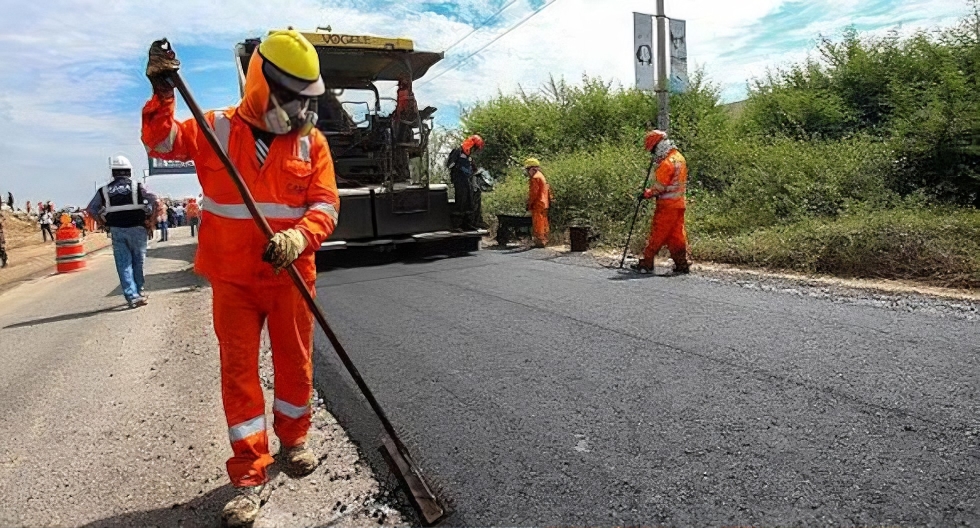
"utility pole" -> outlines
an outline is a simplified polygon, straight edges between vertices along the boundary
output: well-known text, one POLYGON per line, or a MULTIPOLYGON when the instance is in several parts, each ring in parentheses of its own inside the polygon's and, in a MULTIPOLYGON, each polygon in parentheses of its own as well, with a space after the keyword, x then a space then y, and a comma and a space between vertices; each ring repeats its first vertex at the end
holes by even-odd
POLYGON ((658 79, 656 92, 658 96, 659 106, 657 125, 659 129, 669 133, 670 121, 670 111, 667 70, 667 43, 668 39, 667 26, 668 21, 665 12, 665 0, 657 0, 656 18, 658 23, 656 36, 658 79))

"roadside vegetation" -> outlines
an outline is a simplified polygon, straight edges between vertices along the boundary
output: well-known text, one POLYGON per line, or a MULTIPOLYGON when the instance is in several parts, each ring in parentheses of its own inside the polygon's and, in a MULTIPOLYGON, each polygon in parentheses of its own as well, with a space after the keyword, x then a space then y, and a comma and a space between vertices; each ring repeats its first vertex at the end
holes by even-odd
MULTIPOLYGON (((701 75, 695 75, 689 93, 672 95, 672 134, 690 163, 688 223, 694 259, 859 277, 913 279, 957 287, 980 287, 980 3, 974 1, 973 14, 953 28, 901 37, 869 38, 852 31, 839 40, 823 40, 809 61, 771 72, 751 84, 747 101, 734 105, 721 105, 717 88, 701 75)), ((541 158, 556 197, 551 212, 553 234, 560 238, 570 224, 594 226, 606 246, 623 244, 649 158, 641 149, 644 123, 656 116, 656 101, 646 94, 617 87, 600 79, 586 77, 577 85, 555 79, 537 91, 502 95, 469 108, 462 117, 463 132, 482 134, 488 145, 477 161, 501 179, 494 193, 484 194, 484 210, 490 223, 496 214, 523 214, 527 183, 521 175, 520 161, 531 155, 541 158)), ((634 238, 638 249, 646 235, 646 213, 634 238)))

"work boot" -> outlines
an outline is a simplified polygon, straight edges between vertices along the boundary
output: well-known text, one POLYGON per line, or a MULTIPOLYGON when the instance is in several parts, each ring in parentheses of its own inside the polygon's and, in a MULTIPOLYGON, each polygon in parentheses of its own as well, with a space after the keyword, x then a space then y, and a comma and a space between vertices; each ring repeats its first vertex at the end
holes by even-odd
POLYGON ((304 443, 300 445, 292 447, 283 447, 280 451, 280 460, 285 463, 285 471, 290 477, 297 478, 303 477, 312 473, 319 466, 319 460, 314 454, 304 443))
POLYGON ((654 263, 645 259, 641 259, 637 264, 631 266, 631 269, 640 273, 654 273, 654 263))
POLYGON ((674 267, 673 274, 690 274, 690 264, 685 255, 679 257, 671 257, 674 261, 674 267))
POLYGON ((222 514, 222 520, 223 526, 230 528, 248 527, 252 525, 259 514, 262 503, 261 494, 265 486, 261 485, 236 488, 236 496, 227 503, 223 509, 222 514))

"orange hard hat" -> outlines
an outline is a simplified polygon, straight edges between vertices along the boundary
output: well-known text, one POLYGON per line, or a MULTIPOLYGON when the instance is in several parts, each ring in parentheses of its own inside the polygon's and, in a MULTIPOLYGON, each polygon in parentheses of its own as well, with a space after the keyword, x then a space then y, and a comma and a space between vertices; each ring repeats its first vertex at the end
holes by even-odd
POLYGON ((465 154, 469 155, 474 147, 475 148, 483 150, 484 146, 484 141, 482 137, 478 135, 472 135, 463 141, 462 145, 462 149, 465 154))
POLYGON ((659 130, 655 129, 647 133, 645 140, 645 149, 651 153, 661 141, 667 137, 666 132, 659 130))

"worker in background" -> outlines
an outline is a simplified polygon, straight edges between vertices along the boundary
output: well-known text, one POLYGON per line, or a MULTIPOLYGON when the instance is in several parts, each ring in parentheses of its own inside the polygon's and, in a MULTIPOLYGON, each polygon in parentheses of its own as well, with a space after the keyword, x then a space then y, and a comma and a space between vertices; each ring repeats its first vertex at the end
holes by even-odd
POLYGON ((156 227, 160 230, 161 234, 158 242, 167 242, 168 240, 169 227, 167 213, 168 207, 164 200, 159 200, 153 213, 156 221, 156 227))
POLYGON ((86 208, 89 215, 102 221, 111 233, 113 253, 122 292, 130 307, 133 308, 146 305, 147 299, 144 288, 144 265, 147 248, 146 232, 144 226, 147 217, 157 199, 132 179, 132 164, 125 156, 115 156, 110 161, 112 181, 98 190, 86 208))
POLYGON ((190 198, 187 205, 186 210, 187 221, 190 227, 192 237, 196 237, 196 231, 200 222, 200 216, 201 212, 200 207, 195 198, 190 198))
POLYGON ((641 199, 656 199, 656 206, 652 221, 650 236, 642 258, 635 267, 640 272, 652 272, 654 268, 654 258, 663 246, 667 246, 674 264, 674 272, 680 274, 689 273, 688 248, 685 220, 686 200, 686 188, 688 173, 686 160, 664 131, 652 130, 646 135, 645 148, 652 154, 654 167, 652 176, 653 186, 643 192, 641 199))
POLYGON ((52 232, 53 214, 48 206, 44 206, 39 215, 39 222, 42 233, 42 241, 47 242, 49 237, 52 242, 55 240, 53 230, 52 232))
POLYGON ((9 209, 13 212, 14 210, 14 198, 12 194, 12 192, 8 192, 7 199, 7 204, 9 209))
POLYGON ((550 206, 551 196, 550 188, 540 167, 540 162, 534 158, 528 158, 525 162, 525 173, 529 180, 529 194, 527 204, 527 210, 532 214, 532 233, 535 247, 542 248, 548 244, 550 228, 549 227, 548 210, 550 206))
POLYGON ((410 81, 406 80, 399 80, 398 83, 395 114, 396 143, 408 143, 412 142, 414 138, 414 134, 413 130, 418 121, 419 113, 416 99, 412 90, 412 85, 410 81))
POLYGON ((6 249, 6 242, 5 238, 3 222, 3 218, 0 216, 0 268, 6 268, 8 265, 8 257, 6 249))
POLYGON ((472 135, 462 142, 461 146, 452 150, 447 159, 447 166, 449 170, 454 190, 456 208, 462 219, 461 227, 462 231, 475 231, 483 225, 482 216, 482 193, 474 180, 476 172, 476 168, 472 160, 473 155, 484 148, 484 140, 478 135, 472 135))
POLYGON ((262 384, 259 377, 259 349, 263 326, 267 324, 272 347, 274 371, 273 427, 282 447, 277 458, 289 476, 298 477, 313 473, 320 460, 306 445, 311 420, 313 315, 285 269, 295 263, 311 294, 315 294, 315 252, 334 230, 339 215, 339 197, 331 155, 325 136, 314 126, 318 119, 310 104, 325 91, 316 50, 299 32, 290 30, 274 32, 259 45, 248 66, 243 99, 237 106, 224 110, 207 112, 205 116, 276 234, 269 242, 255 223, 217 154, 212 150, 195 120, 176 122, 174 91, 167 79, 180 65, 166 41, 156 41, 151 48, 147 73, 155 92, 143 109, 143 140, 151 156, 169 160, 194 161, 203 193, 201 230, 194 268, 213 285, 213 322, 220 348, 223 403, 233 455, 226 466, 237 495, 225 505, 222 516, 226 526, 249 525, 258 515, 271 458, 269 449, 262 384))

